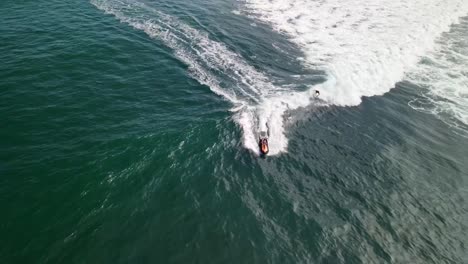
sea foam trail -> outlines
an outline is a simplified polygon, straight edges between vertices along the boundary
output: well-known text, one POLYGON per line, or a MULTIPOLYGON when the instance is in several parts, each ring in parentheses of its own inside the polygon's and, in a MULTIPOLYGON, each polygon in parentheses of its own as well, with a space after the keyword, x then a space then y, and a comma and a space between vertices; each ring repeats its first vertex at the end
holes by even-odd
POLYGON ((468 0, 377 0, 373 1, 361 0, 325 0, 321 1, 309 0, 246 0, 247 12, 259 19, 272 25, 274 29, 285 34, 302 49, 305 55, 305 66, 319 68, 326 71, 335 84, 323 90, 322 95, 330 103, 346 106, 359 104, 363 96, 381 95, 390 90, 396 83, 404 78, 406 72, 418 63, 421 56, 433 49, 436 38, 443 32, 449 30, 450 25, 456 22, 459 17, 468 14, 468 0))
POLYGON ((221 43, 210 39, 207 33, 193 28, 174 17, 161 12, 144 3, 133 0, 94 0, 90 1, 98 8, 135 28, 143 31, 151 37, 158 39, 173 50, 176 56, 188 66, 191 76, 203 84, 207 85, 215 93, 222 96, 233 104, 234 119, 242 127, 243 135, 243 145, 258 154, 257 140, 260 131, 267 129, 270 137, 270 155, 278 154, 287 150, 287 139, 284 133, 283 115, 288 110, 306 106, 311 103, 311 96, 309 91, 301 92, 287 92, 283 89, 272 84, 267 76, 250 65, 238 54, 233 52, 221 43))

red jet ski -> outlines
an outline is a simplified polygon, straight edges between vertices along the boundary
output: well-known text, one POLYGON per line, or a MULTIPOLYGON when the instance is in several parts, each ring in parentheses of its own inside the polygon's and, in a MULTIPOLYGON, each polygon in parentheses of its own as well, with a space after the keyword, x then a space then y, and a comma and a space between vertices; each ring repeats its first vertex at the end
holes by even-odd
POLYGON ((264 155, 268 154, 269 150, 268 141, 268 137, 266 132, 261 132, 260 135, 259 142, 259 146, 260 152, 264 155))

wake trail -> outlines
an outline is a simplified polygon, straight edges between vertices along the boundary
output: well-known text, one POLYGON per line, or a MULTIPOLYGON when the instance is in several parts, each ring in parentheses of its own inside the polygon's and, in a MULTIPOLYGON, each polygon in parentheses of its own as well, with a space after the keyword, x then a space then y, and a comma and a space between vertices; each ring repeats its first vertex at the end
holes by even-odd
POLYGON ((201 83, 207 86, 215 93, 223 97, 233 104, 234 119, 242 129, 244 146, 255 153, 259 153, 257 142, 260 131, 268 129, 270 140, 270 156, 287 151, 287 139, 284 133, 283 115, 288 110, 307 106, 310 102, 312 97, 309 91, 303 92, 290 92, 281 87, 273 85, 267 76, 250 65, 238 54, 233 52, 222 43, 210 39, 207 33, 193 28, 174 17, 164 13, 144 3, 134 0, 92 0, 91 3, 106 13, 114 16, 122 22, 130 25, 136 29, 144 31, 148 36, 162 41, 165 45, 173 50, 175 55, 187 65, 191 76, 201 83))

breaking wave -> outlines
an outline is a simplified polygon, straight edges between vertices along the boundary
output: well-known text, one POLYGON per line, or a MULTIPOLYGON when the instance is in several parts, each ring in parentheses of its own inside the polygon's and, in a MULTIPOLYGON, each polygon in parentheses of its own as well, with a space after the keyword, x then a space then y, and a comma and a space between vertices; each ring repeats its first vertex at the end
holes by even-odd
POLYGON ((345 1, 339 0, 316 1, 312 0, 246 0, 247 13, 273 26, 276 30, 285 34, 302 49, 305 55, 304 62, 306 66, 325 70, 335 81, 335 85, 329 87, 323 94, 328 102, 342 106, 359 105, 363 96, 381 95, 393 88, 397 82, 405 78, 405 73, 417 64, 421 57, 434 48, 435 41, 441 33, 449 30, 450 25, 456 22, 460 16, 466 15, 468 11, 468 0, 416 0, 412 1, 400 0, 378 0, 374 1, 358 0, 345 1))

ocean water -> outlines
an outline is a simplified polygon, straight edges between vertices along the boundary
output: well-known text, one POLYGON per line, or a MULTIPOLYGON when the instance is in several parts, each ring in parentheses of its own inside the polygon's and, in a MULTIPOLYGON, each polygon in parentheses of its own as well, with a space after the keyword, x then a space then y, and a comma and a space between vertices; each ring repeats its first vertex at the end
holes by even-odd
POLYGON ((468 263, 468 2, 463 0, 368 1, 260 0, 173 0, 7 1, 0 2, 0 111, 2 115, 0 134, 0 263, 468 263), (260 157, 257 142, 260 131, 269 132, 270 155, 260 157))

